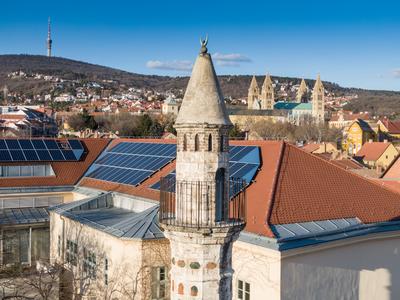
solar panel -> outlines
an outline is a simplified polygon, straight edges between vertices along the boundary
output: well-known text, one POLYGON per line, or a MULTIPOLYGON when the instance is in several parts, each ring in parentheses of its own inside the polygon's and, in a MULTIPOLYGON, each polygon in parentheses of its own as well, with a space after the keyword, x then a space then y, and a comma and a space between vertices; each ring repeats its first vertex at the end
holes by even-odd
POLYGON ((39 139, 0 139, 0 162, 12 162, 35 161, 75 161, 80 160, 84 152, 84 148, 80 140, 39 139))
POLYGON ((121 142, 112 148, 104 152, 96 161, 87 172, 87 177, 129 185, 137 185, 170 162, 175 159, 176 145, 172 144, 129 142, 121 142))
MULTIPOLYGON (((230 156, 229 163, 229 173, 231 178, 240 179, 245 180, 247 185, 252 181, 260 165, 260 157, 259 148, 255 146, 230 146, 229 151, 230 156)), ((159 180, 149 188, 160 190, 160 181, 159 180)), ((175 170, 166 176, 167 177, 173 179, 175 178, 175 170)), ((171 191, 173 192, 175 188, 174 186, 171 186, 171 191)))

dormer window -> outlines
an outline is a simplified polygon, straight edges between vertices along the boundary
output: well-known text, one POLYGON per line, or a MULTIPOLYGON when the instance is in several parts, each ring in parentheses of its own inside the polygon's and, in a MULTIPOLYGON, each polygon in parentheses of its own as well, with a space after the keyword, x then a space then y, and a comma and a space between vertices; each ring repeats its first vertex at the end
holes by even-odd
POLYGON ((199 137, 197 133, 195 136, 195 140, 194 143, 195 141, 195 145, 194 149, 195 151, 199 151, 199 137))

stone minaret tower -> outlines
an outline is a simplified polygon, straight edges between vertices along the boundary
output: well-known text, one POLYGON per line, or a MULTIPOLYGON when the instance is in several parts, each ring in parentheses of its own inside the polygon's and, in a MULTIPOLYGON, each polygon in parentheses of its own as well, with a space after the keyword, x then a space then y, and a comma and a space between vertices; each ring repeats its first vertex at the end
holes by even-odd
POLYGON ((231 208, 235 201, 229 197, 229 155, 228 132, 232 125, 226 111, 224 100, 211 58, 206 47, 208 41, 202 41, 201 51, 196 60, 175 125, 177 132, 177 145, 175 198, 168 203, 166 195, 171 194, 164 191, 162 179, 161 186, 160 211, 160 221, 170 242, 171 252, 171 269, 170 273, 171 285, 171 300, 181 299, 226 300, 232 299, 232 244, 237 238, 244 225, 244 218, 234 217, 231 208))
POLYGON ((301 83, 297 92, 296 98, 296 102, 301 103, 304 98, 306 95, 308 91, 308 88, 306 84, 304 79, 302 79, 301 83))
POLYGON ((324 121, 325 110, 324 99, 324 87, 320 78, 320 75, 318 74, 312 93, 312 114, 314 119, 316 123, 323 123, 324 121))
POLYGON ((259 94, 259 88, 255 76, 253 76, 248 92, 248 109, 253 109, 254 101, 258 101, 260 95, 259 94))
POLYGON ((52 55, 52 47, 51 30, 51 21, 49 16, 48 21, 48 27, 47 44, 47 57, 51 57, 52 55))
POLYGON ((261 95, 260 100, 261 98, 261 109, 266 110, 273 110, 275 101, 274 100, 274 90, 271 78, 269 74, 267 74, 265 78, 264 82, 262 86, 261 95))

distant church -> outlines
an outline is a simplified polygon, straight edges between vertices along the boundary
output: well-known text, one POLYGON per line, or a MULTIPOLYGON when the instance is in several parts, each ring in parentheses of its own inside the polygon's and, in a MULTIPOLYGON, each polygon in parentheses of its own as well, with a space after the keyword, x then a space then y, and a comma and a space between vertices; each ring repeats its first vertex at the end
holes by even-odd
POLYGON ((275 96, 273 83, 270 75, 268 73, 265 78, 260 92, 255 76, 252 78, 248 92, 248 110, 268 110, 272 112, 275 111, 282 115, 282 111, 287 112, 287 117, 288 121, 298 124, 302 120, 309 118, 311 118, 317 123, 323 123, 324 121, 325 108, 324 103, 324 94, 325 90, 319 75, 318 76, 312 92, 311 102, 307 98, 308 88, 304 80, 301 81, 295 100, 289 102, 281 101, 275 102, 275 96))

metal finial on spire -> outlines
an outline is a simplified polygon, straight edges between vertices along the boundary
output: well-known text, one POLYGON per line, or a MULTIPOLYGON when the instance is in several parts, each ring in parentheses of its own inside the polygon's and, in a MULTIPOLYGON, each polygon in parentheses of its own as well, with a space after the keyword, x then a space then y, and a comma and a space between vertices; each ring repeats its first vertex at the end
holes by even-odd
POLYGON ((201 46, 200 53, 203 54, 207 53, 208 50, 206 46, 207 46, 208 42, 208 35, 205 36, 207 37, 203 40, 204 39, 200 38, 200 44, 201 46))

